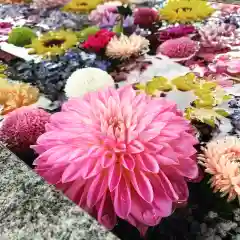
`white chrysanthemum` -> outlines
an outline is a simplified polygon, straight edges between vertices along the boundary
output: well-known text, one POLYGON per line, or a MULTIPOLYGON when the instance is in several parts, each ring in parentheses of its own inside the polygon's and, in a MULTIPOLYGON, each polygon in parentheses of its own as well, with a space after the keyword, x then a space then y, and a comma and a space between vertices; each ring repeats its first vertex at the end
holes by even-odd
POLYGON ((106 72, 100 69, 96 68, 85 68, 74 71, 72 74, 68 79, 65 86, 65 93, 67 97, 79 97, 89 92, 96 91, 107 87, 114 86, 114 81, 112 77, 106 72))
POLYGON ((113 37, 109 43, 108 44, 106 50, 106 55, 111 58, 118 59, 123 59, 121 60, 127 59, 133 56, 136 56, 147 53, 149 50, 149 41, 145 38, 141 36, 134 34, 133 34, 129 37, 122 34, 119 38, 117 36, 113 37))

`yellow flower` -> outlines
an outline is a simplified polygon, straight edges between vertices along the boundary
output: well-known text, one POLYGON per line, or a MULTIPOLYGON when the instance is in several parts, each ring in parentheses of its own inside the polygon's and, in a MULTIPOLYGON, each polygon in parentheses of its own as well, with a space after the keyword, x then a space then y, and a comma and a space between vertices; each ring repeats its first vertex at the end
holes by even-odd
POLYGON ((65 11, 81 13, 87 13, 91 11, 96 8, 98 4, 102 3, 102 0, 73 0, 64 6, 62 10, 65 11))
POLYGON ((8 83, 8 81, 3 79, 0 79, 0 105, 2 105, 1 114, 6 114, 18 108, 23 106, 27 106, 37 102, 37 101, 39 97, 39 90, 36 88, 28 84, 24 83, 8 83))
POLYGON ((161 18, 166 20, 172 23, 178 22, 183 23, 185 23, 193 21, 199 21, 203 20, 211 15, 215 10, 215 9, 210 6, 207 2, 208 1, 198 0, 169 0, 165 6, 164 8, 160 9, 161 18))
POLYGON ((61 30, 59 31, 52 31, 42 35, 39 38, 33 39, 32 43, 26 47, 33 49, 28 53, 32 54, 45 55, 43 56, 59 55, 63 54, 65 51, 73 47, 77 44, 78 40, 76 35, 74 32, 70 31, 61 30))

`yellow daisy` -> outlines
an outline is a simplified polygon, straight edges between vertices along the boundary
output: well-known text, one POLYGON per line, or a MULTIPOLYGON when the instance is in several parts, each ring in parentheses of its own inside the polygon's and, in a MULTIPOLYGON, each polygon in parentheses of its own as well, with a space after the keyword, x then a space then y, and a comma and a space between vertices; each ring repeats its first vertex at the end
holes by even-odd
POLYGON ((200 21, 210 16, 216 10, 210 6, 207 1, 199 0, 169 0, 165 6, 164 8, 160 9, 161 18, 173 23, 177 22, 184 23, 195 21, 200 21))
POLYGON ((74 32, 70 31, 61 30, 59 31, 52 31, 45 34, 39 37, 40 38, 33 39, 32 43, 26 47, 31 48, 31 49, 29 53, 32 54, 45 55, 43 56, 59 55, 63 54, 65 51, 73 47, 77 44, 78 40, 76 35, 74 32))

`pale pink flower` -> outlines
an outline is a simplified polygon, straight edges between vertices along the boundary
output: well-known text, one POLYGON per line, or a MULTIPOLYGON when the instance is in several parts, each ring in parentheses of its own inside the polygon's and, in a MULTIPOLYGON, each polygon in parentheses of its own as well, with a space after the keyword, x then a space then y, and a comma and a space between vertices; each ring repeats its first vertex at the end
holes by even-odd
POLYGON ((228 195, 228 201, 234 200, 240 193, 240 165, 239 161, 240 157, 240 141, 237 137, 231 136, 227 136, 229 137, 222 138, 218 140, 215 140, 207 144, 206 148, 203 150, 203 154, 199 156, 200 164, 204 166, 206 172, 212 175, 210 182, 212 187, 214 188, 214 192, 221 192, 222 196, 228 195))
POLYGON ((5 119, 3 121, 2 125, 0 129, 0 138, 3 143, 7 145, 8 148, 15 152, 23 152, 27 150, 31 146, 29 145, 35 144, 37 139, 40 135, 44 133, 45 129, 45 124, 50 120, 50 114, 41 109, 36 108, 29 106, 27 107, 22 107, 17 109, 6 115, 5 119))
POLYGON ((104 21, 105 20, 109 18, 109 16, 114 15, 119 15, 117 11, 117 7, 121 6, 123 4, 119 1, 111 1, 103 4, 99 4, 95 10, 91 11, 91 12, 89 15, 89 20, 93 23, 97 25, 101 25, 104 21))
POLYGON ((128 59, 131 57, 137 57, 140 55, 147 53, 149 50, 149 41, 145 38, 141 36, 134 34, 133 34, 129 37, 122 34, 120 37, 115 36, 111 39, 106 48, 106 54, 109 58, 118 59, 125 60, 123 59, 128 59))
POLYGON ((38 9, 44 9, 57 7, 62 6, 68 3, 71 0, 33 0, 32 3, 32 7, 38 9))
POLYGON ((197 143, 196 139, 191 133, 191 127, 176 108, 176 104, 164 98, 152 98, 144 94, 137 94, 130 86, 118 89, 109 88, 103 91, 88 93, 82 98, 71 99, 63 105, 61 112, 52 115, 50 123, 46 127, 47 132, 40 136, 34 149, 40 154, 35 163, 37 172, 51 184, 55 184, 60 189, 72 200, 98 219, 98 221, 110 229, 114 227, 117 220, 117 216, 128 221, 143 233, 147 230, 148 226, 153 226, 159 223, 162 217, 168 217, 172 212, 172 204, 186 201, 188 197, 188 188, 185 179, 195 179, 198 175, 198 169, 195 158, 196 151, 193 145, 197 143))

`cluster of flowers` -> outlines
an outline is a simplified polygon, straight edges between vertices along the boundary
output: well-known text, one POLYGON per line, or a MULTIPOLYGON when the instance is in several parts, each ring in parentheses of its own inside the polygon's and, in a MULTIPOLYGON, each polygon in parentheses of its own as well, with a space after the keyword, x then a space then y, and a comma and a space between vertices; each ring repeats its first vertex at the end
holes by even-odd
MULTIPOLYGON (((169 0, 162 8, 136 7, 118 1, 106 2, 77 0, 67 1, 33 0, 31 7, 27 10, 25 5, 12 7, 10 15, 19 8, 21 17, 25 17, 24 27, 18 27, 9 20, 0 22, 0 36, 9 36, 3 40, 25 50, 42 58, 38 63, 34 57, 32 61, 8 60, 7 76, 12 80, 20 80, 26 83, 15 84, 7 81, 5 73, 0 76, 0 102, 4 119, 0 129, 0 138, 11 150, 17 153, 33 149, 38 156, 33 164, 37 173, 61 190, 72 200, 111 230, 116 224, 119 218, 127 221, 134 226, 144 235, 149 227, 158 225, 162 219, 171 215, 175 209, 186 204, 189 196, 188 182, 198 182, 208 174, 214 191, 219 192, 231 202, 240 196, 240 172, 239 168, 240 140, 237 135, 240 128, 239 103, 226 93, 228 87, 239 81, 240 61, 233 53, 240 45, 238 23, 224 14, 224 7, 215 9, 204 0, 169 0), (39 99, 39 91, 52 100, 64 102, 58 112, 51 114, 34 106, 29 106, 39 99), (163 61, 185 70, 180 64, 187 66, 194 72, 170 79, 159 74, 163 61), (233 128, 231 136, 214 137, 227 120, 233 128), (181 112, 178 104, 172 101, 178 94, 185 96, 188 102, 181 112), (210 133, 206 142, 201 136, 206 132, 206 128, 200 129, 199 125, 210 128, 210 133), (138 84, 122 86, 120 79, 124 75, 125 82, 138 84), (218 106, 229 101, 228 112, 218 106), (136 81, 127 81, 128 75, 134 76, 136 81), (191 24, 197 20, 200 24, 191 24), (115 82, 120 82, 118 89, 115 82)), ((0 18, 5 18, 7 9, 11 9, 8 5, 0 9, 0 18)), ((239 11, 234 7, 232 11, 239 11)), ((171 73, 171 69, 164 70, 171 73)))

